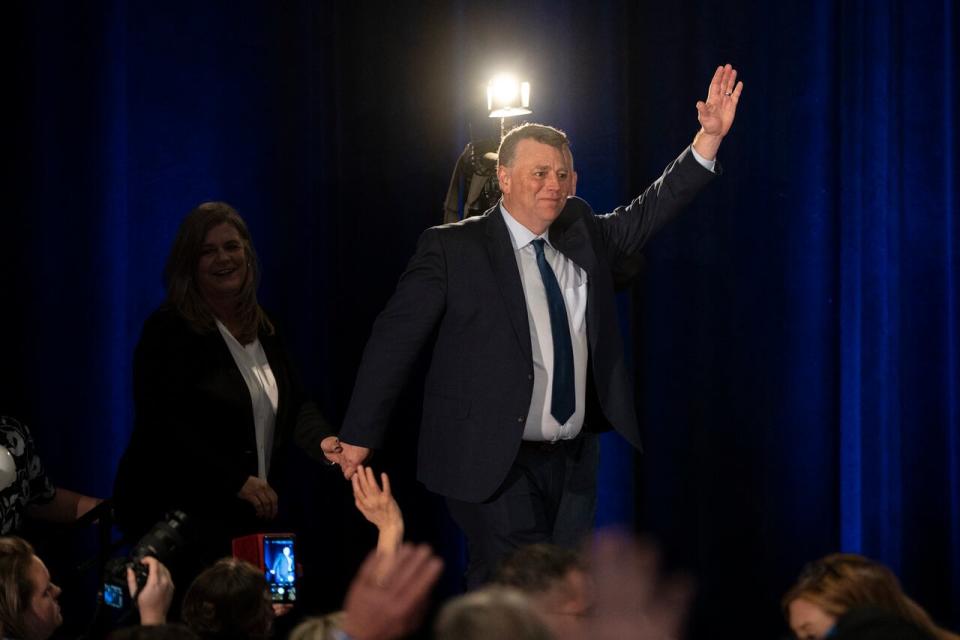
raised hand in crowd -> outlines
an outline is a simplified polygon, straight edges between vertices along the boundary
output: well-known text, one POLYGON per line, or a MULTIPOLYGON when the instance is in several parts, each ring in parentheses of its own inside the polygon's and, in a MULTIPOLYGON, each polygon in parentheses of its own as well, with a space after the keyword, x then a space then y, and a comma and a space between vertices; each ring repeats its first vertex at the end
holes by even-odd
POLYGON ((404 521, 399 505, 392 495, 389 479, 386 473, 381 473, 382 488, 377 482, 373 471, 369 466, 359 465, 356 472, 351 479, 356 506, 366 519, 377 527, 379 533, 376 551, 382 555, 393 555, 400 546, 404 533, 404 521))
POLYGON ((441 574, 443 563, 426 545, 403 544, 392 557, 385 557, 375 551, 368 555, 350 585, 345 600, 342 630, 355 640, 391 640, 404 637, 419 627, 428 604, 431 590, 441 574))
POLYGON ((589 637, 595 640, 673 640, 681 637, 693 588, 690 580, 677 576, 662 576, 659 569, 659 554, 653 545, 635 539, 626 533, 614 530, 599 532, 588 552, 589 572, 593 586, 595 607, 588 622, 589 637))

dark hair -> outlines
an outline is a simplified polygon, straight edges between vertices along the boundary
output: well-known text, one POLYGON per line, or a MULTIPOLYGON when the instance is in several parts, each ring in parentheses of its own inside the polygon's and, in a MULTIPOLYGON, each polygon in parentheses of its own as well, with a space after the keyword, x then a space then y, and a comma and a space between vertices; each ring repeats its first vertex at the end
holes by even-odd
POLYGON ((565 148, 569 150, 569 140, 563 131, 547 125, 532 123, 525 123, 509 131, 501 141, 498 152, 498 165, 503 166, 510 166, 515 158, 517 145, 524 139, 532 139, 540 143, 548 145, 558 149, 563 152, 565 148))
POLYGON ((242 240, 247 269, 247 276, 238 298, 237 313, 240 322, 242 339, 253 340, 261 328, 271 334, 275 331, 270 321, 257 302, 256 294, 260 277, 259 265, 247 225, 235 209, 225 202, 205 202, 193 209, 184 219, 179 228, 164 269, 163 278, 167 293, 166 304, 172 307, 200 334, 215 330, 215 318, 202 296, 196 282, 196 272, 203 244, 208 232, 219 224, 227 223, 236 228, 242 240))
POLYGON ((234 558, 224 558, 202 572, 191 584, 184 598, 182 609, 182 618, 190 628, 204 638, 264 639, 269 637, 273 616, 272 606, 265 577, 257 567, 245 561, 234 558))
POLYGON ((789 604, 795 600, 803 599, 818 606, 830 615, 839 618, 851 610, 862 607, 871 607, 897 615, 937 638, 955 640, 960 637, 935 625, 926 611, 904 593, 894 573, 882 564, 857 554, 831 554, 806 565, 797 581, 782 598, 782 605, 785 615, 789 618, 789 604))
POLYGON ((492 581, 497 584, 514 587, 526 593, 537 593, 546 591, 555 585, 564 581, 570 570, 586 570, 577 552, 553 544, 539 543, 519 547, 503 558, 496 567, 492 581))
POLYGON ((9 637, 25 637, 26 633, 23 617, 30 605, 30 601, 35 587, 28 576, 35 555, 33 547, 26 541, 16 536, 0 537, 0 625, 4 634, 9 637))

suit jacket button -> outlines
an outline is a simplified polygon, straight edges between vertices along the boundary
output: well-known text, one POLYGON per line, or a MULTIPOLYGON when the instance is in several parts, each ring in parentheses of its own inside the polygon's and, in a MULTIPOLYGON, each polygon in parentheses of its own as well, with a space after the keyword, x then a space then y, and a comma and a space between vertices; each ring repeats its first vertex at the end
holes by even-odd
POLYGON ((520 423, 521 423, 525 422, 525 416, 520 416, 517 421, 520 423))
POLYGON ((534 378, 533 374, 528 374, 528 380, 532 380, 534 378))

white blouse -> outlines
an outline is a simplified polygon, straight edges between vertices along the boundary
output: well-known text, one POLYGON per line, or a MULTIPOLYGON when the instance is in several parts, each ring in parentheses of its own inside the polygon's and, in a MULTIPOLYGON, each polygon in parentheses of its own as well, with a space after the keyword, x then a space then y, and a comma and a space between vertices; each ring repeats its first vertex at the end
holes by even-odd
POLYGON ((256 437, 258 464, 258 476, 265 480, 269 473, 279 395, 278 388, 267 357, 258 338, 249 344, 243 346, 218 319, 216 324, 230 352, 247 385, 251 399, 256 437))

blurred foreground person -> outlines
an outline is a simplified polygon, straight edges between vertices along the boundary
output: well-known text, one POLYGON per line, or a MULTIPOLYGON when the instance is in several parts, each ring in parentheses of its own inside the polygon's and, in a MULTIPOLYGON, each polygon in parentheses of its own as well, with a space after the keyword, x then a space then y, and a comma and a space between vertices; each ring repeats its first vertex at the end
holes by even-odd
MULTIPOLYGON (((782 599, 782 605, 792 632, 801 640, 819 640, 837 635, 838 639, 846 626, 838 624, 846 614, 865 609, 871 609, 898 617, 935 640, 960 640, 960 636, 937 626, 923 609, 903 592, 897 578, 888 567, 857 554, 831 554, 807 565, 796 582, 782 599)), ((875 619, 870 624, 879 624, 875 619)))
POLYGON ((550 544, 534 544, 518 548, 503 559, 494 573, 492 583, 513 588, 523 592, 529 599, 532 606, 550 628, 555 637, 577 637, 586 635, 593 610, 593 591, 592 580, 580 555, 577 551, 550 544))

